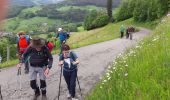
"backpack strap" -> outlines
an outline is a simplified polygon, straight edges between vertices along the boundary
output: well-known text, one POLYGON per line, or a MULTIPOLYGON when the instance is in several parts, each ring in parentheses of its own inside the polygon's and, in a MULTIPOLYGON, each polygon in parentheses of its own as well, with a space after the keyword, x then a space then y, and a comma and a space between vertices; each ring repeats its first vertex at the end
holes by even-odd
POLYGON ((30 38, 27 34, 25 37, 28 44, 29 42, 30 44, 30 38))
POLYGON ((74 56, 72 50, 70 53, 70 57, 75 61, 76 60, 74 56))

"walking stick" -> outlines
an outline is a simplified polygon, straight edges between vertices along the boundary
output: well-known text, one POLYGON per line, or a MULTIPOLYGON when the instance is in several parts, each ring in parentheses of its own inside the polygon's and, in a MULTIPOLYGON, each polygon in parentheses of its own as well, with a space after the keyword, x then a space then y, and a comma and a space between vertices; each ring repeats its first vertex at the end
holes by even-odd
POLYGON ((1 91, 1 84, 0 86, 0 100, 4 100, 3 99, 1 91))
POLYGON ((79 80, 77 75, 77 81, 78 83, 81 96, 82 99, 82 93, 79 80))
POLYGON ((21 81, 21 67, 18 69, 17 76, 19 76, 19 83, 20 93, 20 97, 21 95, 22 84, 21 81))
POLYGON ((58 99, 59 100, 60 94, 61 81, 62 71, 62 66, 61 64, 61 68, 60 77, 59 86, 58 99))

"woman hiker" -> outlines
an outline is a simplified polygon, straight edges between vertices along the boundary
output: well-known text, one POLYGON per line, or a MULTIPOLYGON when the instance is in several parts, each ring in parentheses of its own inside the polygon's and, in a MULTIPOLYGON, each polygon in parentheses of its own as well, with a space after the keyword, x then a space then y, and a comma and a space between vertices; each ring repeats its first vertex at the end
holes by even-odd
POLYGON ((77 73, 78 69, 77 66, 79 63, 78 56, 77 58, 76 52, 75 54, 72 50, 71 52, 70 49, 69 45, 65 44, 63 45, 62 46, 62 51, 63 49, 62 53, 59 58, 59 65, 62 67, 63 64, 63 75, 66 82, 69 93, 68 92, 67 98, 71 98, 71 100, 79 100, 75 98, 75 95, 76 91, 75 93, 76 83, 77 73))

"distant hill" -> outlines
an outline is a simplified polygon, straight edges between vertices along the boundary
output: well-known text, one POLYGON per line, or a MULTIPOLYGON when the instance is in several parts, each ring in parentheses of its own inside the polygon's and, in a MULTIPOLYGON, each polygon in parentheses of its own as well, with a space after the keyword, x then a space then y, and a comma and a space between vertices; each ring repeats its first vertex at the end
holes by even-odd
MULTIPOLYGON (((66 0, 65 2, 69 3, 67 4, 78 5, 93 5, 102 6, 106 6, 107 4, 107 0, 66 0)), ((113 0, 113 7, 116 7, 120 4, 121 0, 113 0)))
POLYGON ((29 6, 40 5, 44 5, 57 3, 65 0, 9 0, 9 5, 13 5, 11 6, 15 5, 24 6, 29 6))
MULTIPOLYGON (((9 0, 9 5, 13 5, 11 6, 15 5, 22 6, 27 6, 42 5, 54 4, 64 1, 63 4, 80 5, 79 6, 83 5, 81 6, 86 5, 93 5, 102 6, 106 6, 107 2, 107 0, 9 0)), ((113 0, 113 7, 115 7, 119 5, 121 0, 113 0)))

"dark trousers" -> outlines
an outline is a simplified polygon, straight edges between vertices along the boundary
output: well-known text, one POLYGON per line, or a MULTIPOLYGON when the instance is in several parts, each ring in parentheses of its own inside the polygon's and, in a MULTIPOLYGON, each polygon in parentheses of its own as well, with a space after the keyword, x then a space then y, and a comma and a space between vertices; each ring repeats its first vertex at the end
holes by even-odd
POLYGON ((128 34, 130 35, 130 40, 132 40, 133 36, 132 37, 132 33, 128 34))
POLYGON ((63 74, 66 82, 67 83, 67 87, 69 91, 69 92, 73 98, 75 97, 75 93, 76 83, 77 73, 77 69, 76 69, 72 71, 67 71, 63 70, 63 74))
POLYGON ((124 34, 124 32, 121 32, 121 38, 123 38, 124 34))
POLYGON ((126 33, 126 37, 128 40, 129 36, 129 33, 127 31, 126 33))
POLYGON ((65 42, 60 40, 60 54, 62 54, 62 46, 64 43, 65 42))
POLYGON ((31 80, 30 83, 31 88, 34 90, 35 94, 39 94, 40 92, 39 88, 40 90, 41 89, 42 96, 43 95, 47 94, 46 93, 46 81, 44 80, 40 80, 40 89, 39 87, 37 84, 36 80, 31 80))

